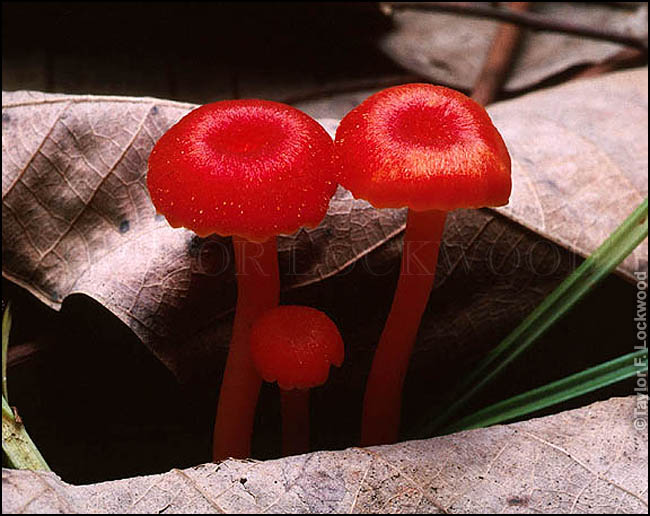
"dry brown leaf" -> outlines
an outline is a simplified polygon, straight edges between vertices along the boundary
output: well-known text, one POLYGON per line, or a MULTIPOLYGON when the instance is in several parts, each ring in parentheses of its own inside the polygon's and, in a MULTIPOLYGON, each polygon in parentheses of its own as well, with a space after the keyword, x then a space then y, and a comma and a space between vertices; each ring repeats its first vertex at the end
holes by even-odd
POLYGON ((230 460, 161 474, 83 486, 71 486, 53 474, 3 469, 2 512, 20 513, 381 513, 646 513, 648 507, 647 430, 638 430, 633 426, 636 397, 615 398, 578 409, 520 423, 475 430, 427 440, 407 442, 389 446, 316 453, 263 462, 230 460))
MULTIPOLYGON (((527 95, 523 99, 499 103, 489 110, 495 125, 499 127, 513 157, 513 191, 509 205, 498 210, 568 249, 583 255, 599 246, 616 227, 648 194, 648 75, 645 71, 616 73, 597 81, 574 81, 557 88, 527 95)), ((622 271, 629 277, 635 270, 647 270, 647 242, 644 249, 635 253, 623 264, 622 271)))
MULTIPOLYGON (((499 22, 475 17, 407 9, 394 12, 393 18, 396 27, 384 37, 380 44, 383 51, 402 66, 433 81, 468 91, 473 87, 483 64, 499 22)), ((533 86, 550 77, 575 66, 601 62, 614 55, 624 47, 619 44, 552 32, 525 30, 520 51, 504 87, 506 91, 516 91, 533 86)), ((635 9, 605 4, 566 2, 538 2, 533 5, 533 10, 550 18, 623 33, 647 37, 648 23, 647 5, 640 3, 635 9)))
MULTIPOLYGON (((93 297, 124 321, 165 364, 182 378, 195 377, 197 369, 214 378, 227 345, 230 320, 223 317, 234 307, 235 289, 228 238, 200 239, 188 231, 171 229, 161 217, 156 217, 145 187, 146 161, 156 139, 193 106, 158 99, 53 95, 30 92, 3 93, 3 275, 26 288, 54 309, 70 294, 83 293, 93 297)), ((454 293, 470 288, 475 294, 436 308, 436 319, 424 321, 423 340, 415 351, 429 351, 429 342, 437 341, 435 353, 479 351, 534 306, 575 263, 564 259, 564 247, 586 256, 612 231, 647 193, 647 71, 640 70, 566 85, 496 105, 490 110, 512 153, 514 190, 511 204, 496 218, 491 210, 460 210, 449 216, 437 287, 454 293), (549 238, 563 247, 549 246, 549 238)), ((310 284, 344 270, 351 284, 386 281, 386 270, 394 269, 399 259, 399 248, 394 238, 403 229, 404 210, 375 210, 340 187, 322 226, 280 239, 282 280, 286 289, 310 284), (361 262, 354 272, 348 265, 361 262)), ((619 271, 630 279, 634 270, 647 269, 647 245, 638 249, 619 271)), ((364 324, 354 345, 371 344, 364 324)), ((322 121, 332 133, 336 121, 322 121)), ((381 328, 381 321, 372 321, 366 328, 381 328)), ((341 306, 358 302, 352 295, 341 306)))
MULTIPOLYGON (((6 254, 28 256, 30 260, 17 259, 6 272, 15 281, 29 288, 48 305, 56 308, 67 294, 82 291, 86 281, 97 284, 96 276, 113 276, 116 260, 143 257, 123 251, 131 244, 161 248, 160 255, 183 242, 191 246, 197 262, 193 272, 216 276, 222 270, 200 253, 219 254, 220 246, 228 245, 224 239, 197 239, 187 230, 171 230, 162 217, 156 217, 145 187, 146 162, 152 146, 166 129, 191 109, 192 105, 147 98, 72 96, 45 94, 34 92, 4 92, 3 100, 3 206, 8 216, 2 231, 10 244, 6 254), (103 270, 100 263, 110 263, 103 270)), ((318 229, 300 231, 292 237, 281 238, 280 252, 286 254, 288 250, 314 252, 317 256, 285 258, 286 266, 296 272, 288 276, 288 286, 300 286, 332 275, 395 234, 404 218, 397 210, 376 211, 363 201, 354 201, 348 192, 340 188, 333 199, 325 221, 318 229)), ((336 120, 323 120, 323 124, 331 133, 335 130, 336 120)), ((139 274, 148 268, 139 263, 134 268, 139 274)), ((167 274, 183 276, 183 269, 167 274)), ((150 261, 151 250, 143 250, 150 261)))

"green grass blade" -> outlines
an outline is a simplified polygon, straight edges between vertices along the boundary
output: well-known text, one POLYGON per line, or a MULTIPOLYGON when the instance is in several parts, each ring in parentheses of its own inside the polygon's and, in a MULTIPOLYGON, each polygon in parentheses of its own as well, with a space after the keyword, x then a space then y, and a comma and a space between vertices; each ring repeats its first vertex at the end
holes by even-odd
POLYGON ((648 354, 647 349, 642 349, 572 375, 562 379, 494 404, 466 417, 444 429, 444 433, 451 433, 462 430, 484 427, 521 417, 542 409, 582 395, 622 380, 647 372, 648 368, 648 354))
POLYGON ((2 400, 2 448, 7 458, 9 466, 18 469, 25 469, 51 471, 48 465, 31 439, 20 419, 17 420, 8 402, 7 389, 7 376, 6 372, 8 343, 11 324, 11 316, 10 303, 8 303, 3 315, 2 326, 2 389, 3 393, 2 400))
POLYGON ((10 302, 8 302, 3 314, 2 327, 2 393, 4 398, 8 400, 7 379, 7 359, 9 335, 11 327, 11 313, 10 302))
POLYGON ((502 371, 565 314, 597 284, 615 269, 648 235, 648 199, 646 198, 636 209, 610 236, 606 241, 567 278, 509 335, 478 364, 471 373, 463 379, 450 398, 455 400, 447 409, 425 426, 421 436, 428 437, 447 422, 479 392, 495 379, 502 371))
POLYGON ((16 420, 13 412, 4 396, 2 399, 2 445, 3 451, 6 455, 10 466, 17 469, 22 469, 51 471, 48 465, 35 445, 29 436, 22 422, 16 420))

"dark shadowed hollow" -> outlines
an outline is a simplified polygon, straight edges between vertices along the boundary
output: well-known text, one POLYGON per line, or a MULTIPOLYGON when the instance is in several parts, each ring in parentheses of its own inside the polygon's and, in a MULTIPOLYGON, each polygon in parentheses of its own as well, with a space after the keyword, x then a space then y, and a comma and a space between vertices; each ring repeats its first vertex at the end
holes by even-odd
MULTIPOLYGON (((259 97, 288 102, 316 91, 323 85, 361 79, 371 80, 409 73, 380 53, 375 40, 390 28, 390 21, 372 3, 3 3, 3 7, 3 90, 29 89, 49 92, 149 96, 201 103, 223 99, 259 97)), ((203 375, 181 384, 117 318, 93 300, 81 295, 69 296, 59 313, 47 308, 27 292, 3 279, 3 301, 12 301, 13 321, 8 375, 9 396, 52 469, 70 483, 88 483, 183 468, 209 461, 214 413, 220 378, 203 375)), ((357 445, 363 387, 374 347, 389 309, 399 267, 398 254, 382 271, 373 273, 356 266, 322 282, 283 293, 282 303, 301 303, 325 311, 339 326, 346 345, 346 361, 341 369, 333 371, 328 385, 312 391, 312 449, 337 449, 357 445)), ((631 351, 629 343, 634 341, 635 288, 614 274, 476 400, 475 407, 491 403, 631 351)), ((421 359, 434 344, 421 334, 405 389, 403 433, 411 433, 425 414, 433 413, 452 383, 513 328, 522 318, 505 313, 473 353, 441 355, 439 365, 431 370, 431 360, 421 359)), ((279 398, 276 386, 262 387, 253 445, 254 458, 265 459, 279 456, 279 398)), ((460 279, 436 285, 425 316, 428 328, 436 324, 436 316, 462 308, 487 279, 461 273, 460 279)), ((618 384, 548 410, 546 414, 633 392, 633 381, 618 384)), ((582 260, 566 252, 566 262, 553 273, 526 279, 536 288, 551 289, 582 260)), ((534 235, 518 227, 532 241, 534 235)))

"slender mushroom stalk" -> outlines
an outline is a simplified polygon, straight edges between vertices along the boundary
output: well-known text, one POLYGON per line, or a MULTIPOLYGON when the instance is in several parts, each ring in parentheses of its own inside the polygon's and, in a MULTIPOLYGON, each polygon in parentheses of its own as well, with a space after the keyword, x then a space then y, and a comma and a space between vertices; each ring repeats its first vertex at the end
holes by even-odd
POLYGON ((400 274, 391 309, 373 359, 372 367, 367 382, 362 415, 362 431, 361 440, 362 446, 392 443, 397 441, 401 408, 402 388, 421 318, 429 297, 434 279, 440 242, 442 237, 447 212, 435 210, 420 212, 409 210, 404 240, 400 274))
POLYGON ((329 376, 330 365, 340 366, 344 357, 344 347, 342 338, 335 324, 322 311, 302 306, 280 306, 268 311, 255 322, 251 334, 251 351, 254 363, 262 378, 268 382, 277 381, 281 391, 282 415, 282 455, 295 455, 309 451, 309 389, 324 384, 329 376))
POLYGON ((384 90, 368 98, 342 120, 335 137, 335 158, 340 183, 351 191, 355 197, 365 199, 378 208, 409 207, 400 275, 391 310, 376 350, 367 383, 362 414, 361 445, 394 443, 398 439, 403 384, 420 322, 433 284, 438 253, 447 212, 455 209, 505 205, 508 201, 511 188, 509 153, 501 137, 483 107, 464 95, 448 88, 426 84, 408 84, 384 90))
POLYGON ((281 397, 282 434, 281 447, 283 456, 299 455, 308 452, 310 448, 310 426, 309 422, 310 390, 297 388, 293 389, 280 389, 281 397))
POLYGON ((156 144, 150 156, 147 184, 154 205, 173 227, 187 227, 202 237, 210 235, 233 236, 238 284, 238 298, 231 342, 220 392, 214 431, 213 457, 215 461, 229 457, 244 458, 250 456, 250 446, 254 417, 261 381, 253 366, 250 354, 249 340, 252 323, 264 311, 277 305, 279 294, 276 235, 292 233, 302 227, 315 227, 321 222, 336 187, 332 166, 333 142, 325 130, 309 116, 287 105, 263 100, 217 101, 195 109, 168 130, 156 144))
POLYGON ((213 457, 215 461, 228 457, 246 458, 250 456, 250 444, 257 400, 261 384, 261 378, 253 366, 248 342, 252 322, 268 309, 278 305, 280 286, 278 268, 276 238, 274 237, 261 244, 261 251, 258 255, 259 245, 233 235, 238 291, 237 302, 230 346, 223 377, 214 430, 213 447, 213 457))

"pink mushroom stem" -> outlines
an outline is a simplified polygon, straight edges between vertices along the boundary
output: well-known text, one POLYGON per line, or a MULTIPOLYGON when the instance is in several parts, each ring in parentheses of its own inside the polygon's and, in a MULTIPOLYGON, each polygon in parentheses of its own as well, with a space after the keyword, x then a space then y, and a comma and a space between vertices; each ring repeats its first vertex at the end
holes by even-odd
POLYGON ((402 388, 419 325, 433 285, 440 243, 442 238, 447 212, 435 210, 425 211, 415 211, 409 208, 403 247, 400 276, 390 312, 375 353, 366 388, 362 415, 361 446, 367 446, 397 442, 401 412, 402 388))
POLYGON ((253 322, 265 311, 278 305, 280 284, 279 279, 276 237, 273 237, 262 243, 255 243, 233 235, 238 289, 237 302, 232 336, 220 393, 214 430, 213 453, 213 461, 219 461, 229 457, 240 458, 250 457, 250 448, 255 412, 262 380, 253 363, 250 350, 250 333, 253 322))
POLYGON ((282 452, 283 456, 297 455, 309 452, 309 435, 310 430, 309 419, 309 406, 310 390, 294 388, 289 390, 281 389, 282 436, 282 452))

